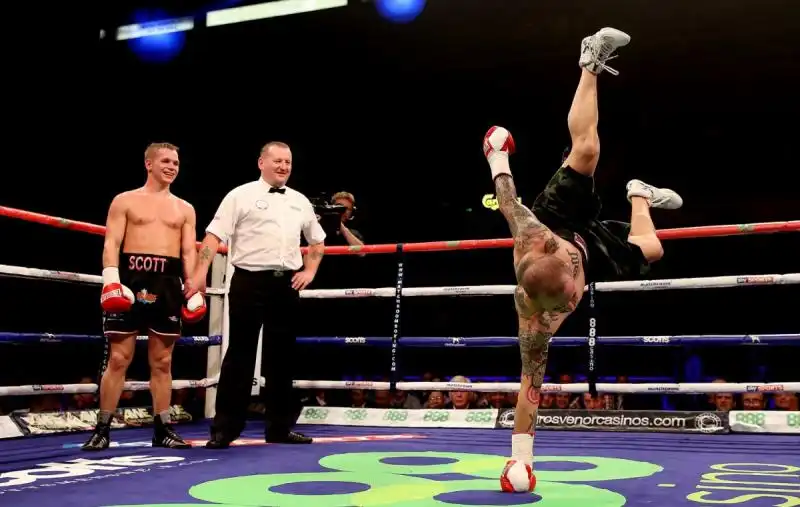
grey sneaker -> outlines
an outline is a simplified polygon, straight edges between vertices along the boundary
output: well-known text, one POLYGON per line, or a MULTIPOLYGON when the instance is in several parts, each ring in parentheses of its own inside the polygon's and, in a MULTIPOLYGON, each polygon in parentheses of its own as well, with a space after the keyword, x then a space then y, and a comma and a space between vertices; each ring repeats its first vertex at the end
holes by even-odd
POLYGON ((652 208, 671 209, 677 209, 681 207, 683 203, 682 199, 679 194, 669 189, 661 189, 645 183, 640 180, 635 179, 628 182, 627 187, 627 197, 629 201, 635 196, 645 198, 652 208))
POLYGON ((586 69, 594 74, 598 74, 605 70, 613 75, 617 75, 620 73, 614 69, 607 66, 606 62, 617 57, 611 55, 619 48, 625 46, 630 42, 631 38, 628 34, 616 29, 607 27, 600 30, 593 35, 583 39, 581 46, 581 53, 579 61, 579 66, 586 69))

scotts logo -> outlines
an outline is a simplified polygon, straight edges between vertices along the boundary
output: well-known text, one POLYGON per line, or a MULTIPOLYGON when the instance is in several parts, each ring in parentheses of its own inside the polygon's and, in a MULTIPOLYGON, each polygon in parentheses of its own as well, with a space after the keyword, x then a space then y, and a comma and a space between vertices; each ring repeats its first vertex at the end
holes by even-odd
POLYGON ((384 415, 383 419, 387 421, 396 422, 402 422, 407 420, 408 416, 408 412, 405 410, 388 410, 384 415))
POLYGON ((138 455, 136 456, 123 456, 97 460, 83 459, 77 459, 64 462, 53 462, 35 465, 37 468, 11 471, 0 474, 0 488, 12 487, 26 485, 42 479, 50 480, 85 476, 90 475, 98 471, 123 471, 137 467, 184 461, 183 457, 160 456, 162 457, 138 455))
POLYGON ((423 417, 423 421, 430 422, 443 422, 449 420, 449 411, 427 411, 423 417))
POLYGON ((642 339, 645 344, 651 343, 656 344, 670 344, 670 336, 651 336, 649 337, 643 337, 642 339))
POLYGON ((495 420, 491 411, 479 411, 475 412, 471 412, 467 415, 466 420, 467 423, 487 423, 495 420))
POLYGON ((306 419, 315 420, 322 420, 326 419, 329 413, 328 409, 324 409, 318 408, 310 407, 306 409, 304 414, 306 419))
POLYGON ((355 421, 364 421, 367 417, 367 413, 366 409, 354 409, 352 410, 345 410, 344 416, 346 420, 355 421))

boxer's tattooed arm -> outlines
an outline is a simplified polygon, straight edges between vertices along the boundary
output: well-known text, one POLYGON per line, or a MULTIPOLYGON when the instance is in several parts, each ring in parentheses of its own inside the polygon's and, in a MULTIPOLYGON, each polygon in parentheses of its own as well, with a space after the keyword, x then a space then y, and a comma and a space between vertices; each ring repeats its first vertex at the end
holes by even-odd
POLYGON ((544 377, 547 363, 549 343, 550 339, 553 335, 549 326, 550 321, 549 317, 546 319, 540 318, 538 323, 530 321, 524 321, 520 320, 520 327, 518 336, 521 355, 522 369, 522 376, 530 379, 531 385, 537 389, 541 387, 544 377), (547 325, 542 321, 546 321, 547 325))
POLYGON ((212 259, 213 255, 209 246, 203 246, 199 253, 199 259, 205 262, 209 262, 212 259))
POLYGON ((508 223, 515 242, 515 248, 526 252, 534 241, 547 240, 550 248, 558 248, 557 242, 548 228, 539 221, 530 209, 518 202, 517 195, 513 179, 510 175, 499 175, 495 180, 495 187, 500 211, 502 212, 508 223))
POLYGON ((527 320, 534 316, 534 311, 530 308, 530 304, 526 299, 524 288, 517 286, 514 293, 515 307, 518 315, 520 319, 527 320))

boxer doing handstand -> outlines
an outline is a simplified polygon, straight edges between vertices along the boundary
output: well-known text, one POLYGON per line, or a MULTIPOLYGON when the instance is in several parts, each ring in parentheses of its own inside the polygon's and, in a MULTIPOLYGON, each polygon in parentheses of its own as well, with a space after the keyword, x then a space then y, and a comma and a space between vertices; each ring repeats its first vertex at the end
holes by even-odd
POLYGON ((587 281, 637 277, 647 274, 649 264, 662 258, 663 250, 650 215, 650 208, 677 209, 682 205, 681 197, 669 189, 659 189, 635 179, 627 183, 627 196, 632 208, 630 223, 599 221, 600 199, 595 192, 593 175, 599 159, 597 76, 604 70, 617 74, 605 65, 617 48, 627 45, 631 39, 627 34, 612 28, 605 28, 582 40, 580 60, 581 76, 568 116, 572 148, 564 163, 537 197, 531 210, 519 203, 509 164, 509 156, 515 149, 513 139, 508 131, 500 127, 491 128, 484 139, 484 151, 490 166, 500 210, 508 222, 514 240, 513 261, 517 283, 515 298, 519 329, 518 335, 522 361, 521 387, 516 407, 511 458, 500 476, 503 491, 531 491, 536 484, 532 470, 534 431, 537 419, 538 401, 547 363, 549 341, 567 317, 574 311, 582 297, 587 281), (524 465, 529 483, 522 485, 508 478, 510 468, 524 465))
POLYGON ((153 402, 154 424, 153 446, 183 449, 191 447, 171 427, 169 410, 172 392, 171 364, 174 344, 181 334, 182 321, 195 322, 203 318, 206 310, 205 301, 200 293, 185 301, 181 277, 192 273, 196 263, 196 216, 192 205, 170 193, 170 185, 179 173, 178 148, 168 143, 150 144, 145 153, 146 182, 143 187, 118 194, 109 207, 103 253, 103 286, 101 295, 104 329, 107 345, 100 387, 100 409, 95 430, 82 449, 88 451, 108 449, 110 442, 110 425, 124 387, 125 376, 134 354, 138 333, 148 334, 148 359, 151 373, 150 386, 153 402))

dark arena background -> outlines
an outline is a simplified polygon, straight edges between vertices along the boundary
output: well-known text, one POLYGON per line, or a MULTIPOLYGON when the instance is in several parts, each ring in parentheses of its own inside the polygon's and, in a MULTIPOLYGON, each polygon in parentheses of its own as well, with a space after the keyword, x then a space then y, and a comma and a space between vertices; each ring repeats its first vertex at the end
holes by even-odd
POLYGON ((797 314, 800 261, 797 143, 800 7, 792 0, 609 2, 506 0, 214 0, 178 2, 129 0, 86 6, 30 6, 10 22, 6 50, 5 169, 0 189, 0 293, 0 506, 228 506, 508 506, 573 507, 730 505, 800 507, 800 336, 797 314), (264 443, 259 374, 255 374, 247 431, 229 451, 205 450, 226 330, 223 325, 225 255, 217 256, 208 318, 186 327, 174 354, 172 421, 195 448, 184 452, 150 447, 152 416, 146 343, 138 345, 107 451, 88 455, 78 449, 97 422, 97 382, 104 351, 99 300, 103 228, 111 198, 144 182, 143 150, 153 141, 177 144, 182 168, 171 190, 196 208, 198 241, 228 191, 259 176, 258 152, 269 140, 289 143, 294 158, 290 186, 321 204, 342 190, 354 194, 356 211, 348 226, 360 233, 366 246, 345 251, 335 218, 320 213, 332 247, 301 301, 295 381, 304 405, 296 429, 316 440, 308 447, 264 443), (652 210, 666 253, 645 280, 598 285, 593 309, 587 295, 551 343, 535 438, 533 493, 501 493, 499 478, 510 452, 520 369, 510 231, 499 209, 481 144, 491 125, 507 127, 517 142, 511 165, 520 199, 529 207, 561 163, 571 144, 566 119, 578 81, 581 40, 604 27, 623 29, 632 39, 609 64, 621 73, 599 75, 601 157, 595 177, 605 219, 629 220, 625 184, 635 178, 680 192, 685 204, 677 211, 652 210), (589 349, 594 353, 599 395, 589 394, 589 349))

